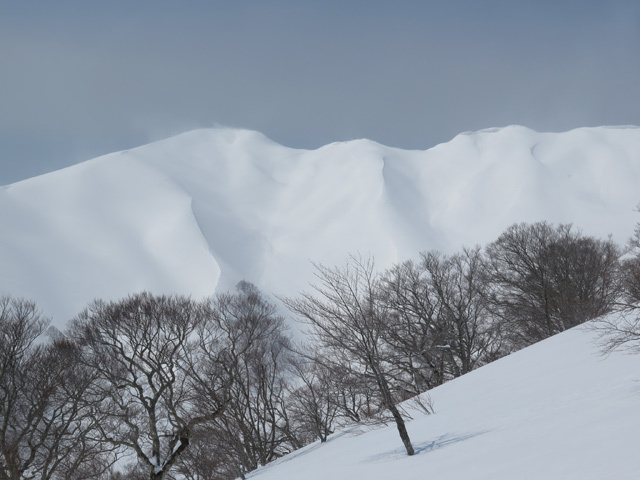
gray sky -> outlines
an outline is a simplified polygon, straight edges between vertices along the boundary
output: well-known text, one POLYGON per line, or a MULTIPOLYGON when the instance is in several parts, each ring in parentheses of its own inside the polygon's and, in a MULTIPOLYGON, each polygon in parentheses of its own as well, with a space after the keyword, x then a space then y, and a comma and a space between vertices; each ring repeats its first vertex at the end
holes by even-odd
POLYGON ((562 131, 582 126, 640 124, 640 1, 453 0, 433 1, 324 0, 128 1, 113 0, 101 2, 55 0, 0 3, 0 186, 111 152, 129 148, 195 128, 220 125, 255 129, 290 147, 315 148, 330 142, 366 137, 395 147, 425 149, 465 131, 517 123, 541 131, 562 131))

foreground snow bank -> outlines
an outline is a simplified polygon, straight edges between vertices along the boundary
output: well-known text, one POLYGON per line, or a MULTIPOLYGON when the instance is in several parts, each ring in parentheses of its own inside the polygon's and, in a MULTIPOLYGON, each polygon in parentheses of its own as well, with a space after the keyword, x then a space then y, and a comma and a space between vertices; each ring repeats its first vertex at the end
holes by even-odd
POLYGON ((640 357, 615 353, 607 357, 601 356, 593 343, 594 335, 583 326, 558 335, 434 389, 430 393, 437 413, 428 415, 412 412, 413 418, 407 426, 417 452, 414 457, 407 457, 393 425, 364 433, 357 428, 334 434, 325 445, 314 444, 275 462, 248 477, 257 480, 317 480, 354 478, 372 480, 403 479, 491 480, 502 479, 534 480, 545 479, 637 479, 640 465, 637 449, 640 426, 640 357))

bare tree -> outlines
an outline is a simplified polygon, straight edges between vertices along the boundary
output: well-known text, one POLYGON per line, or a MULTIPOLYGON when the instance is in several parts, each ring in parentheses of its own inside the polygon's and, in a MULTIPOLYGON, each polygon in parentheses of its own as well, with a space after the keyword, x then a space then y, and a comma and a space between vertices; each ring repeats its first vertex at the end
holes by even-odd
MULTIPOLYGON (((603 353, 609 354, 616 350, 632 353, 640 353, 640 222, 638 222, 632 235, 628 241, 626 256, 622 262, 622 295, 615 314, 605 316, 596 320, 591 326, 599 335, 598 342, 603 353)), ((640 212, 640 205, 635 209, 640 212)))
POLYGON ((513 225, 486 249, 490 264, 493 290, 492 300, 496 311, 510 328, 513 340, 517 347, 525 346, 609 312, 614 306, 620 291, 619 274, 620 249, 610 240, 605 241, 585 236, 573 230, 571 225, 559 225, 555 227, 547 223, 513 225))
POLYGON ((53 342, 41 337, 49 321, 41 315, 33 302, 4 296, 0 300, 0 479, 50 479, 63 478, 73 480, 96 478, 108 468, 114 459, 109 450, 93 440, 96 419, 85 402, 92 375, 77 362, 78 350, 76 346, 64 340, 53 342))
POLYGON ((485 262, 479 247, 471 249, 466 248, 460 253, 448 256, 434 252, 422 253, 422 266, 427 277, 427 282, 433 292, 437 309, 436 321, 439 340, 441 343, 438 347, 444 351, 447 358, 447 373, 453 377, 461 376, 480 366, 493 360, 500 355, 502 340, 499 327, 488 306, 488 284, 485 262))
MULTIPOLYGON (((303 432, 301 436, 305 444, 318 439, 324 443, 333 431, 333 425, 340 412, 341 402, 344 398, 337 386, 337 379, 329 368, 325 367, 320 359, 316 357, 307 358, 301 355, 292 365, 296 382, 290 387, 288 399, 289 409, 295 423, 303 432)), ((313 351, 312 347, 307 347, 306 350, 313 351)))
POLYGON ((623 303, 623 308, 628 308, 640 303, 640 254, 632 257, 624 259, 621 264, 621 273, 623 294, 621 299, 623 303))
POLYGON ((275 306, 266 299, 255 286, 247 282, 239 282, 236 292, 219 294, 212 298, 210 305, 211 324, 216 326, 215 331, 203 332, 201 336, 205 344, 215 343, 208 338, 213 335, 227 343, 224 363, 233 382, 229 389, 229 399, 223 413, 213 421, 200 425, 195 431, 197 446, 186 453, 178 463, 178 471, 189 480, 244 478, 245 474, 300 446, 295 439, 286 408, 286 399, 291 351, 283 318, 277 314, 275 306))
POLYGON ((224 326, 233 342, 230 351, 233 357, 232 375, 235 379, 231 391, 231 399, 223 415, 216 419, 212 432, 227 458, 227 463, 236 465, 235 476, 241 476, 301 446, 293 435, 286 406, 287 383, 291 358, 290 341, 282 317, 277 314, 275 305, 265 299, 255 286, 247 282, 241 282, 234 294, 219 294, 212 301, 212 311, 217 324, 224 326))
MULTIPOLYGON (((623 308, 629 309, 640 302, 640 222, 638 222, 635 227, 633 235, 629 239, 627 245, 625 258, 622 262, 622 273, 623 293, 622 298, 623 304, 623 308)), ((640 204, 635 208, 640 213, 640 204)))
POLYGON ((421 253, 420 264, 410 261, 394 266, 383 275, 381 294, 391 313, 390 318, 386 325, 385 336, 394 353, 393 362, 405 376, 396 376, 395 381, 414 394, 421 393, 450 379, 462 375, 500 355, 500 349, 502 345, 500 331, 488 306, 486 266, 479 247, 472 249, 464 249, 461 253, 448 256, 435 251, 421 253))
POLYGON ((439 302, 426 276, 423 266, 412 261, 406 261, 391 268, 382 275, 379 292, 380 298, 388 309, 388 318, 383 326, 385 339, 392 349, 393 356, 391 360, 401 373, 399 380, 407 391, 418 394, 443 383, 446 379, 445 358, 447 354, 442 347, 446 344, 444 332, 438 322, 439 302))
POLYGON ((166 478, 177 460, 189 446, 194 427, 219 417, 229 399, 229 390, 232 380, 223 364, 228 360, 226 339, 219 335, 215 325, 209 326, 210 313, 207 302, 197 302, 182 296, 157 296, 147 293, 140 293, 115 302, 95 301, 72 322, 71 334, 83 347, 82 361, 98 375, 93 385, 94 394, 102 399, 95 409, 105 416, 100 425, 102 441, 135 456, 150 480, 166 478), (204 341, 201 333, 206 331, 215 332, 204 341))
POLYGON ((615 351, 621 351, 635 354, 640 353, 640 307, 633 307, 631 308, 626 308, 616 314, 597 319, 590 327, 593 330, 599 335, 597 342, 603 354, 607 355, 615 351))
POLYGON ((323 357, 322 362, 322 368, 326 370, 331 382, 329 386, 331 392, 335 392, 339 417, 343 423, 360 423, 375 420, 380 416, 382 407, 379 401, 378 387, 371 383, 370 379, 346 365, 332 364, 323 357))
POLYGON ((414 450, 401 413, 396 403, 390 378, 389 371, 392 367, 389 363, 387 347, 383 338, 384 325, 390 315, 388 309, 378 297, 379 277, 374 271, 374 261, 353 257, 345 267, 328 268, 316 264, 316 273, 319 283, 313 287, 313 293, 303 293, 301 298, 287 298, 283 300, 290 309, 311 326, 313 340, 318 346, 324 359, 340 368, 346 369, 355 376, 366 379, 374 385, 382 403, 392 416, 408 455, 414 455, 414 450))
POLYGON ((192 433, 192 441, 190 447, 181 457, 176 464, 175 472, 178 478, 186 480, 229 480, 236 479, 240 475, 238 465, 225 453, 227 447, 222 439, 213 423, 208 422, 195 427, 192 433))

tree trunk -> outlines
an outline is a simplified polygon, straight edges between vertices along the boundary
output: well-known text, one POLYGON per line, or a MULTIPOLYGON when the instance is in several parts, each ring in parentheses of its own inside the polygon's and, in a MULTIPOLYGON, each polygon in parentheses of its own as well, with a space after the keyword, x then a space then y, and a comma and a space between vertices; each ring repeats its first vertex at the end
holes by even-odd
POLYGON ((415 452, 406 428, 404 420, 395 405, 391 405, 389 409, 394 419, 397 426, 398 431, 402 441, 409 456, 414 455, 415 452))
POLYGON ((407 455, 411 456, 415 453, 403 419, 393 400, 386 378, 382 372, 382 369, 372 361, 371 366, 373 371, 381 393, 383 401, 391 413, 397 426, 398 431, 407 453, 407 455))

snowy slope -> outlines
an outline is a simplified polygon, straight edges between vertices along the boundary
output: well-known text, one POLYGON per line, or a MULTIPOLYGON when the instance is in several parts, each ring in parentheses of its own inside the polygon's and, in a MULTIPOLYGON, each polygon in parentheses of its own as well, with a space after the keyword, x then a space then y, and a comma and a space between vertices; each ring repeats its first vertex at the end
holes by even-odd
POLYGON ((606 358, 599 355, 592 342, 593 334, 580 327, 556 336, 479 369, 430 391, 436 414, 428 415, 413 412, 407 427, 417 453, 412 457, 407 457, 394 425, 363 433, 357 429, 333 434, 324 446, 316 443, 268 465, 247 477, 256 480, 324 480, 328 479, 407 480, 439 479, 454 480, 532 480, 549 479, 580 480, 633 480, 639 478, 640 460, 637 450, 640 427, 640 357, 616 353, 606 358))
POLYGON ((604 236, 611 233, 621 244, 632 231, 637 219, 633 209, 640 199, 640 127, 583 128, 563 133, 538 133, 523 127, 514 126, 458 135, 449 142, 424 151, 407 151, 364 140, 330 144, 315 150, 297 150, 278 145, 257 132, 222 128, 193 131, 156 143, 94 159, 72 167, 0 188, 0 291, 34 299, 60 325, 96 297, 117 298, 141 289, 204 296, 245 279, 274 294, 295 294, 312 280, 310 259, 329 265, 343 263, 348 252, 373 253, 380 268, 415 256, 420 250, 435 249, 454 251, 464 244, 488 243, 513 222, 528 221, 572 222, 589 234, 604 236))

